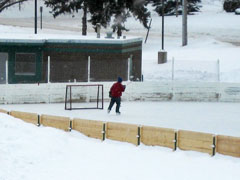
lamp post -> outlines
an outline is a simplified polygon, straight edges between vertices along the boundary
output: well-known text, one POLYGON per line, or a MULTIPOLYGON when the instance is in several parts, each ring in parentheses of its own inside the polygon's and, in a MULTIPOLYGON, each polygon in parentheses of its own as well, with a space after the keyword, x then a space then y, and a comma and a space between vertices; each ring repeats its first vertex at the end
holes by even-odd
POLYGON ((160 51, 158 53, 158 64, 162 64, 167 62, 167 53, 164 49, 164 0, 161 0, 162 5, 162 9, 161 13, 162 17, 162 47, 160 51))
POLYGON ((162 14, 161 12, 162 16, 162 50, 164 50, 164 0, 160 1, 162 2, 162 14))
POLYGON ((35 0, 35 34, 37 34, 37 0, 35 0))
POLYGON ((187 31, 187 2, 188 4, 187 0, 183 0, 182 3, 183 10, 182 11, 182 46, 186 46, 188 44, 187 31))
POLYGON ((40 6, 40 13, 41 15, 40 18, 41 16, 40 23, 41 21, 40 26, 41 30, 42 28, 42 16, 43 8, 44 7, 40 6))

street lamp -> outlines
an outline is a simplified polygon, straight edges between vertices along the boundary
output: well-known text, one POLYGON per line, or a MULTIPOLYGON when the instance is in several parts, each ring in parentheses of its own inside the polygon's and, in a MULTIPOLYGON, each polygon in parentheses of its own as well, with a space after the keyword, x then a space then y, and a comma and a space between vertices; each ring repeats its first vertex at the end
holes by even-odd
POLYGON ((41 30, 42 28, 42 16, 43 8, 44 7, 40 6, 40 14, 41 14, 40 18, 41 16, 40 20, 41 24, 40 25, 41 30))
POLYGON ((37 0, 35 0, 35 34, 37 34, 37 0))
POLYGON ((167 53, 168 52, 164 51, 164 0, 161 0, 162 6, 162 13, 161 11, 162 19, 162 48, 158 53, 158 64, 166 63, 167 61, 167 53))
POLYGON ((161 12, 162 16, 162 50, 164 50, 164 0, 160 1, 162 2, 162 14, 161 12))

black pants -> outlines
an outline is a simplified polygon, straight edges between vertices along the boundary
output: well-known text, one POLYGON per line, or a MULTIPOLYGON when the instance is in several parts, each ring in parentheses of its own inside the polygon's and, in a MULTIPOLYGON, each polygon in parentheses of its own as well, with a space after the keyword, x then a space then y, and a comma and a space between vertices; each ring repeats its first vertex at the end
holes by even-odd
POLYGON ((120 107, 121 101, 121 97, 113 97, 112 96, 111 101, 109 105, 108 110, 111 110, 114 104, 115 102, 116 104, 116 111, 118 114, 120 107))

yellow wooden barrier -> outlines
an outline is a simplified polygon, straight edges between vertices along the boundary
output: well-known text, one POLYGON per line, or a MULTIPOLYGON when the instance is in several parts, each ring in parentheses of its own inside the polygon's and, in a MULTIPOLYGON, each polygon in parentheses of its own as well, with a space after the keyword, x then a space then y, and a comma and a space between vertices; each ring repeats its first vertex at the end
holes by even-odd
POLYGON ((1 109, 0 108, 0 113, 3 113, 8 114, 8 111, 1 109))
POLYGON ((213 143, 213 139, 214 137, 212 134, 196 132, 180 130, 178 132, 178 147, 183 150, 190 150, 202 152, 207 153, 211 155, 214 155, 213 143))
POLYGON ((121 141, 124 142, 128 142, 133 144, 138 145, 139 141, 138 132, 138 126, 136 125, 130 124, 116 123, 108 122, 107 125, 106 138, 113 140, 121 141))
POLYGON ((240 139, 239 137, 235 137, 219 135, 217 137, 217 152, 221 154, 233 156, 238 157, 240 157, 240 139))
POLYGON ((103 128, 104 122, 91 120, 77 119, 73 119, 72 124, 72 129, 75 130, 76 130, 84 134, 89 137, 100 139, 103 139, 103 128))
POLYGON ((46 126, 52 127, 60 129, 67 131, 71 130, 70 129, 70 118, 66 117, 56 116, 45 115, 41 115, 40 124, 46 126))
POLYGON ((171 148, 175 150, 175 130, 171 129, 155 127, 147 126, 142 126, 141 131, 141 142, 146 145, 154 145, 167 147, 171 148))
MULTIPOLYGON (((106 137, 109 139, 132 143, 132 144, 139 145, 140 141, 147 145, 155 145, 167 147, 172 148, 176 148, 176 133, 174 129, 160 128, 159 127, 143 126, 141 128, 141 138, 140 138, 140 129, 137 125, 129 124, 118 123, 108 122, 106 125, 106 137)), ((228 136, 218 135, 215 142, 215 136, 212 134, 196 132, 181 130, 179 130, 177 134, 177 145, 180 149, 185 150, 190 150, 202 152, 207 153, 211 155, 215 154, 215 145, 216 143, 216 151, 221 154, 233 156, 240 157, 240 138, 228 136)), ((87 120, 75 118, 72 122, 72 129, 76 130, 90 137, 104 140, 105 123, 100 121, 87 120)), ((54 116, 46 115, 41 115, 40 124, 68 131, 70 130, 70 126, 71 120, 67 117, 54 116)), ((38 123, 38 114, 34 113, 30 113, 15 111, 11 111, 10 114, 12 116, 37 125, 38 123)), ((7 111, 0 109, 0 112, 4 113, 8 113, 7 111)))
POLYGON ((31 123, 37 125, 38 125, 38 114, 34 113, 21 112, 17 111, 12 111, 11 110, 10 115, 16 118, 18 118, 26 122, 31 123))

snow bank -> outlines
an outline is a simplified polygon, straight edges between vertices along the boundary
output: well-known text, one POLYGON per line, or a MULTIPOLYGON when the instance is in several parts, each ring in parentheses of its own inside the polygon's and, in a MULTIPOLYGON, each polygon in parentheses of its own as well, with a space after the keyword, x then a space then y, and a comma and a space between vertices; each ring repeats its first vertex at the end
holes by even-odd
POLYGON ((45 127, 37 127, 33 125, 22 122, 22 121, 0 113, 0 142, 1 146, 0 151, 0 175, 1 179, 5 180, 9 179, 14 180, 33 180, 31 179, 42 180, 58 179, 60 180, 69 179, 73 180, 78 179, 95 179, 99 180, 126 179, 156 179, 163 178, 167 180, 172 180, 177 178, 189 180, 192 179, 200 180, 205 179, 213 179, 224 180, 228 178, 232 180, 237 180, 240 174, 239 170, 240 166, 239 160, 235 158, 218 155, 212 158, 207 155, 195 152, 190 152, 178 151, 173 153, 171 150, 159 147, 149 147, 142 145, 138 147, 127 143, 120 143, 108 140, 103 142, 93 139, 87 138, 76 132, 69 133, 56 129, 45 127))

